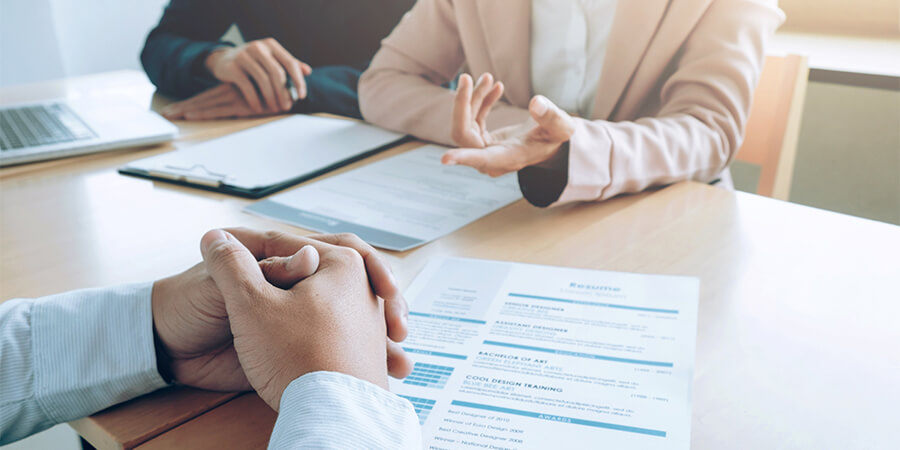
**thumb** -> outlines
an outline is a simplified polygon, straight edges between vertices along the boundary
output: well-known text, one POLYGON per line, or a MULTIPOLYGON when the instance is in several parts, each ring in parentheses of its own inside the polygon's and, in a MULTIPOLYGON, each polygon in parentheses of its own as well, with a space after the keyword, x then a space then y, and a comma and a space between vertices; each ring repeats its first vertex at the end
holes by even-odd
POLYGON ((318 269, 320 260, 318 251, 312 245, 306 245, 290 257, 271 257, 259 262, 259 266, 268 282, 282 289, 290 289, 293 285, 314 274, 318 269))
POLYGON ((389 338, 386 338, 387 346, 386 351, 388 371, 391 376, 398 379, 402 379, 409 375, 412 371, 414 363, 401 346, 393 341, 389 338))
POLYGON ((227 304, 236 299, 241 299, 243 303, 265 296, 264 288, 268 285, 255 258, 244 245, 229 233, 222 230, 213 230, 206 233, 201 240, 201 252, 209 274, 225 298, 227 304))
POLYGON ((567 113, 561 109, 548 99, 541 95, 534 96, 529 105, 529 111, 532 117, 543 131, 549 140, 556 142, 564 142, 570 139, 575 131, 575 123, 573 118, 567 113))

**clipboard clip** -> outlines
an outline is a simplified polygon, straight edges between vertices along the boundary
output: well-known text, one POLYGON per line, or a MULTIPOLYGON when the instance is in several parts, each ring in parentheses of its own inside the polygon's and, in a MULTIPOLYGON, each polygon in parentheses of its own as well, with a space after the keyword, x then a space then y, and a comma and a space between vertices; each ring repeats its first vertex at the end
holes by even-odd
POLYGON ((149 174, 153 176, 195 184, 214 187, 218 187, 224 183, 228 178, 227 174, 219 173, 211 171, 202 164, 195 164, 189 168, 180 167, 166 164, 163 170, 150 170, 149 174))

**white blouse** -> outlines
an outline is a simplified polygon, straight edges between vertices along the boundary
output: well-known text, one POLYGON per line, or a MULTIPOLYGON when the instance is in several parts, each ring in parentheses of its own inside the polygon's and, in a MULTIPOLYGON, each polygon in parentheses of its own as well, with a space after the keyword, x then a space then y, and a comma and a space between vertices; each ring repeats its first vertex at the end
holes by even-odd
POLYGON ((590 117, 603 64, 608 40, 613 23, 617 0, 532 0, 531 29, 531 76, 533 93, 544 95, 565 111, 584 117, 590 117))

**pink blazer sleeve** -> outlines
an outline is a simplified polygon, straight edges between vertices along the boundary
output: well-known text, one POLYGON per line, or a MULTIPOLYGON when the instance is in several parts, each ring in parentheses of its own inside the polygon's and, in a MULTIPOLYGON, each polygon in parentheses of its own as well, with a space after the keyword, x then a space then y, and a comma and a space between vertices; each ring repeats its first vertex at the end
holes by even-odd
MULTIPOLYGON (((452 0, 419 0, 383 42, 366 72, 361 77, 358 89, 361 112, 365 120, 382 127, 410 134, 418 138, 446 145, 453 145, 450 130, 454 92, 441 86, 455 78, 466 62, 452 0)), ((500 102, 492 111, 488 122, 491 129, 522 122, 529 117, 528 111, 500 102)))
MULTIPOLYGON (((651 187, 685 180, 712 181, 726 169, 740 146, 753 95, 764 59, 765 43, 784 19, 782 13, 775 7, 757 0, 717 0, 712 3, 685 43, 673 74, 663 83, 659 96, 659 112, 650 117, 620 122, 577 120, 577 130, 569 143, 568 169, 562 192, 553 204, 606 199, 619 194, 639 192, 651 187)), ((519 174, 524 193, 538 187, 526 185, 532 181, 541 184, 540 177, 523 177, 519 174)))

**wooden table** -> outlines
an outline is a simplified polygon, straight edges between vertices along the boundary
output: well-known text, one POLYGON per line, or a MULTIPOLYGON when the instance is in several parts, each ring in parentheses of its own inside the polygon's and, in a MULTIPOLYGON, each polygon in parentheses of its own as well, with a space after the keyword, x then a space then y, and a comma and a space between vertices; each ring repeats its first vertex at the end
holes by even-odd
MULTIPOLYGON (((900 387, 900 227, 888 225, 694 183, 681 183, 656 192, 544 210, 519 202, 418 250, 387 254, 402 284, 407 285, 428 259, 441 254, 609 270, 697 276, 702 280, 693 401, 692 447, 700 449, 747 448, 899 448, 900 387)), ((118 175, 114 170, 127 161, 172 150, 173 144, 0 169, 0 299, 42 295, 84 287, 152 280, 183 270, 200 259, 199 238, 207 229, 235 225, 306 232, 240 212, 247 200, 118 175)), ((264 448, 276 416, 255 394, 216 393, 170 387, 70 424, 98 448, 264 448)), ((130 96, 150 105, 152 89, 140 73, 118 72, 26 87, 0 89, 3 102, 59 95, 130 96)), ((182 133, 174 148, 264 122, 258 120, 179 124, 182 133)), ((349 166, 354 167, 416 147, 411 143, 349 166)))

